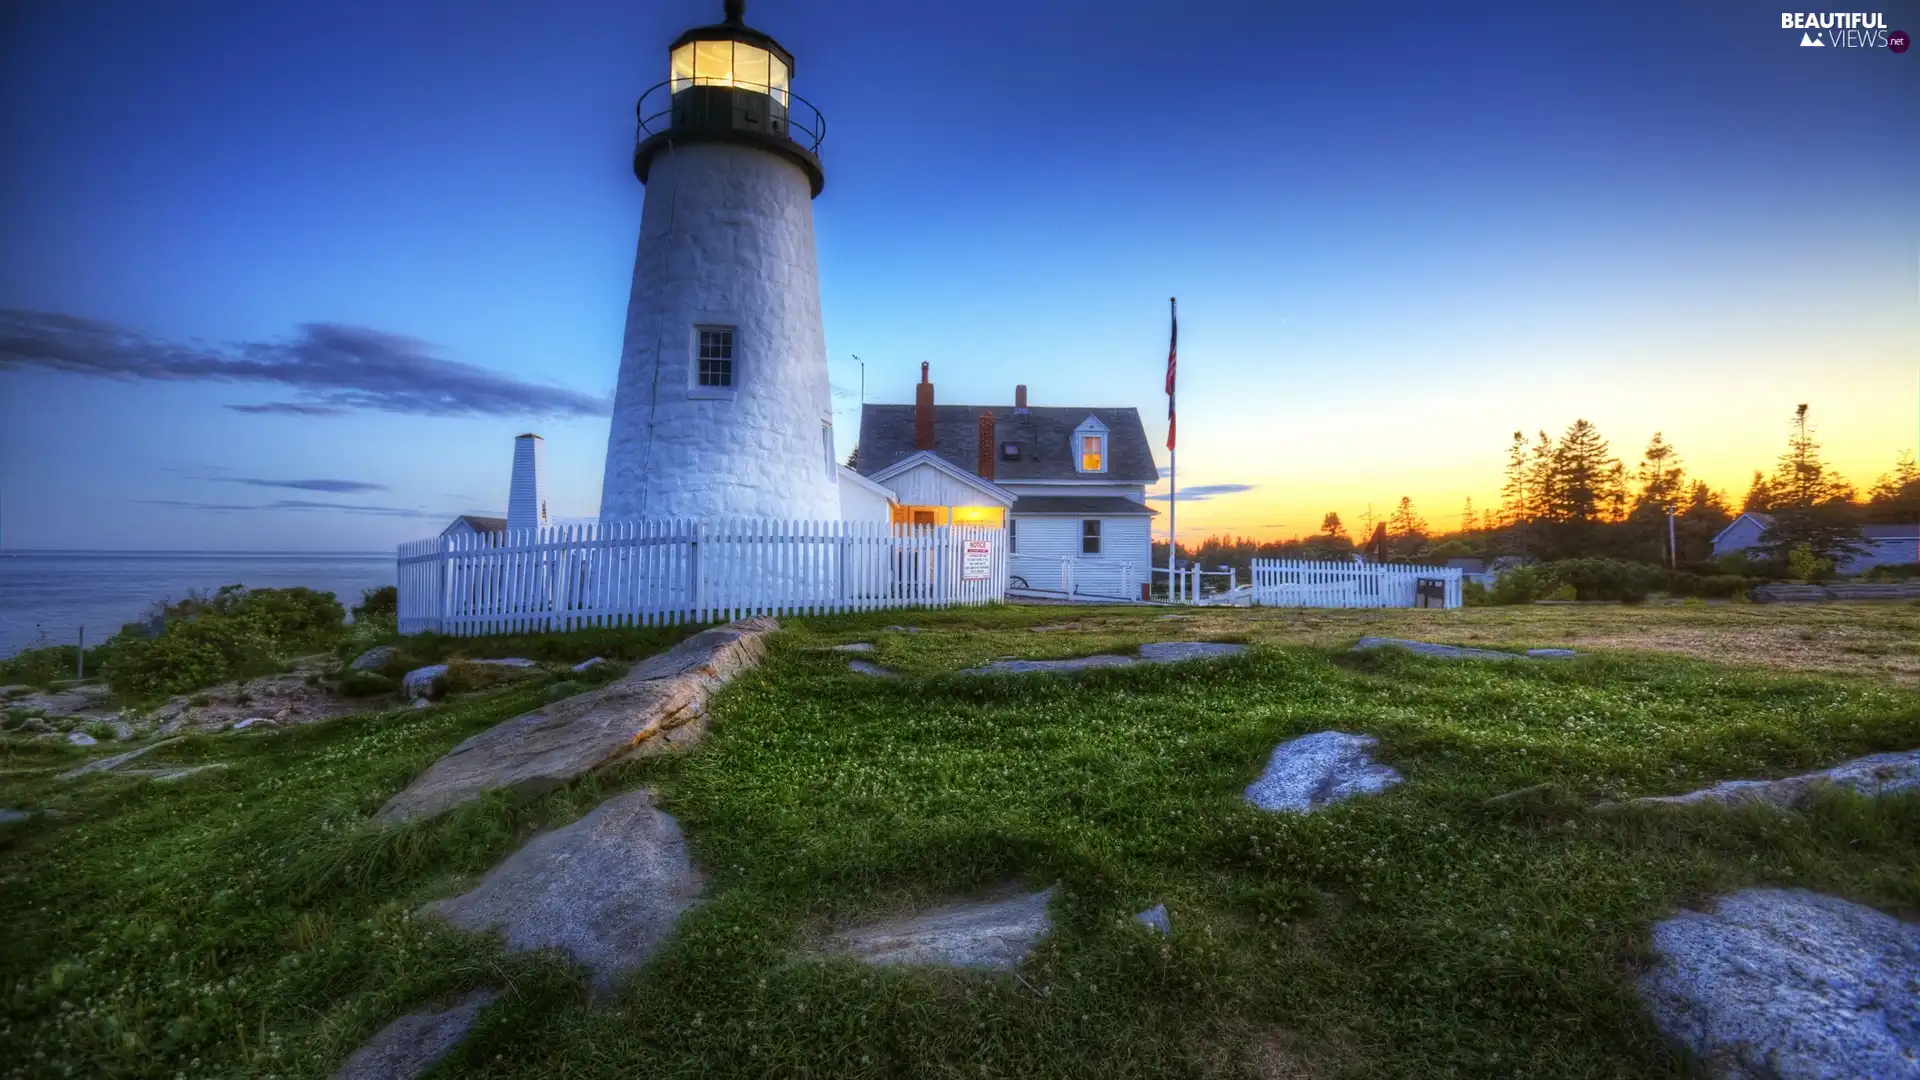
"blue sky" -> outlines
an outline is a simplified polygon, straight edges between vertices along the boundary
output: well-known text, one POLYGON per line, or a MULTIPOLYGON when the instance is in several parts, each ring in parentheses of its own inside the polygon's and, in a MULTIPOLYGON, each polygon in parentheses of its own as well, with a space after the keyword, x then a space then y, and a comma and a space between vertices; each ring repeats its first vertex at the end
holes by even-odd
MULTIPOLYGON (((797 54, 794 88, 828 115, 827 189, 815 205, 827 336, 844 452, 853 434, 861 355, 871 401, 905 401, 923 360, 947 402, 1002 403, 1024 381, 1037 404, 1137 405, 1161 438, 1167 295, 1182 298, 1182 483, 1247 488, 1180 507, 1183 537, 1224 528, 1276 537, 1411 495, 1436 522, 1493 496, 1507 436, 1592 418, 1628 460, 1659 429, 1698 473, 1736 491, 1775 454, 1795 403, 1807 401, 1833 460, 1863 483, 1916 443, 1920 363, 1920 51, 1801 47, 1774 9, 1739 3, 1573 5, 899 4, 754 0, 747 17, 797 54)), ((298 356, 332 356, 309 323, 368 333, 447 378, 453 406, 399 394, 342 396, 324 384, 145 379, 136 363, 108 378, 0 346, 0 547, 370 550, 435 530, 451 513, 502 508, 514 433, 543 432, 556 512, 595 514, 607 422, 580 407, 613 387, 643 190, 630 171, 633 99, 666 74, 666 44, 685 26, 718 20, 719 3, 65 4, 37 0, 0 13, 1 308, 90 321, 89 342, 139 338, 143 358, 234 343, 296 343, 298 356), (512 405, 518 383, 546 387, 543 416, 512 405), (290 401, 328 415, 235 410, 290 401)), ((1889 27, 1920 29, 1920 3, 1885 7, 1889 27)))

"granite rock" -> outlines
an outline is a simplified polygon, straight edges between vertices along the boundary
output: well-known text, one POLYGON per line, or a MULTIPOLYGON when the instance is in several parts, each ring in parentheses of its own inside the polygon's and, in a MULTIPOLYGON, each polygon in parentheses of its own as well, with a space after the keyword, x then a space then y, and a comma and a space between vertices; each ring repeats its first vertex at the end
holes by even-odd
POLYGON ((1773 780, 1739 780, 1725 781, 1708 788, 1680 795, 1636 798, 1631 802, 1643 805, 1685 805, 1711 802, 1729 805, 1764 804, 1788 810, 1816 791, 1823 789, 1843 789, 1870 797, 1920 789, 1920 750, 1877 754, 1852 760, 1825 770, 1773 780))
POLYGON ((1363 636, 1353 648, 1356 652, 1384 648, 1399 648, 1423 656, 1444 659, 1479 659, 1509 661, 1523 659, 1520 654, 1501 651, 1421 642, 1413 640, 1363 636))
POLYGON ((1847 901, 1803 890, 1747 889, 1722 898, 1709 913, 1685 911, 1653 927, 1652 942, 1658 961, 1638 981, 1637 990, 1657 1026, 1721 1080, 1830 1080, 1920 1078, 1920 927, 1847 901))
POLYGON ((832 934, 827 950, 875 965, 949 966, 1011 972, 1052 928, 1048 907, 1055 890, 1051 887, 1037 892, 1018 892, 1006 888, 987 898, 946 904, 912 914, 854 926, 832 934))
POLYGON ((124 753, 94 760, 61 774, 59 779, 71 779, 90 774, 113 770, 154 751, 181 741, 180 736, 160 740, 124 753))
POLYGON ((479 989, 471 992, 449 1006, 425 1008, 401 1017, 377 1033, 350 1056, 333 1076, 333 1080, 412 1080, 448 1054, 465 1038, 480 1010, 496 998, 496 991, 489 989, 479 989))
POLYGON ((66 736, 66 741, 74 745, 85 747, 97 745, 97 740, 87 733, 80 731, 69 731, 66 736))
POLYGON ((555 788, 630 751, 636 744, 705 714, 708 699, 739 673, 757 664, 765 654, 765 639, 778 628, 772 619, 748 619, 700 632, 637 665, 622 678, 511 719, 463 741, 381 808, 375 819, 384 825, 436 814, 491 790, 507 789, 531 796, 555 788))
POLYGON ((501 931, 510 950, 558 949, 592 970, 595 993, 604 996, 624 974, 646 962, 669 937, 682 914, 698 901, 705 879, 693 865, 677 821, 656 807, 652 791, 642 789, 613 797, 573 823, 536 836, 490 871, 470 893, 428 904, 423 911, 469 932, 501 931))
POLYGON ((1164 903, 1156 905, 1133 916, 1133 921, 1155 930, 1164 935, 1171 934, 1170 918, 1164 903))
POLYGON ((1377 794, 1404 780, 1396 770, 1372 760, 1370 752, 1377 744, 1375 737, 1324 730, 1282 743, 1272 752, 1264 772, 1243 792, 1245 801, 1263 810, 1304 814, 1356 796, 1377 794))
POLYGON ((572 666, 570 670, 575 673, 584 673, 608 663, 603 657, 595 656, 572 666))
POLYGON ((871 677, 882 678, 890 678, 897 677, 897 673, 892 670, 865 660, 855 659, 848 663, 849 670, 855 673, 871 677))
POLYGON ((1051 672, 1072 672, 1096 668, 1123 667, 1145 664, 1163 664, 1240 655, 1246 651, 1246 645, 1205 642, 1159 642, 1141 645, 1136 656, 1105 654, 1055 660, 999 659, 974 668, 962 670, 961 674, 1021 674, 1051 672))
POLYGON ((389 645, 374 646, 363 652, 348 665, 350 671, 376 671, 388 663, 397 653, 397 647, 389 645))

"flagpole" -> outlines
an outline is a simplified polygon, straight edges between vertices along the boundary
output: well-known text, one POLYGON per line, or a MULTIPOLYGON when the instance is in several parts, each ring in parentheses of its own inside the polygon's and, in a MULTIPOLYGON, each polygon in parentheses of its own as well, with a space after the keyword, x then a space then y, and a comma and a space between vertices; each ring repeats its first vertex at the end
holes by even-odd
POLYGON ((1167 382, 1169 400, 1169 602, 1178 602, 1177 523, 1177 453, 1176 449, 1174 401, 1175 357, 1177 353, 1177 298, 1170 297, 1170 312, 1171 326, 1169 368, 1167 382))

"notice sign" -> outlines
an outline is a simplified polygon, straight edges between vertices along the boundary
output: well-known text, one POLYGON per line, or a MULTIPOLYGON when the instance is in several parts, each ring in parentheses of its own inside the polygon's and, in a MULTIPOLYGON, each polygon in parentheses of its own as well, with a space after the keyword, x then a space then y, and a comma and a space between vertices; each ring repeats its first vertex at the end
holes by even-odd
POLYGON ((983 580, 991 577, 991 541, 984 540, 968 540, 964 542, 962 571, 962 579, 967 580, 983 580))

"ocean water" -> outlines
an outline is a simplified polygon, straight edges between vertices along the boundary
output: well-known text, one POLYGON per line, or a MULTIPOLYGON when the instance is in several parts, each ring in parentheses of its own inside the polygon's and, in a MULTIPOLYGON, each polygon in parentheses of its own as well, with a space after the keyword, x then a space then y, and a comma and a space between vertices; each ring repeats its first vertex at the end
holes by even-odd
POLYGON ((179 600, 191 590, 210 591, 234 583, 256 588, 304 586, 333 593, 350 609, 366 588, 395 584, 395 557, 392 553, 360 554, 0 551, 0 657, 40 644, 73 643, 82 626, 89 646, 107 639, 125 623, 140 619, 156 600, 179 600))

